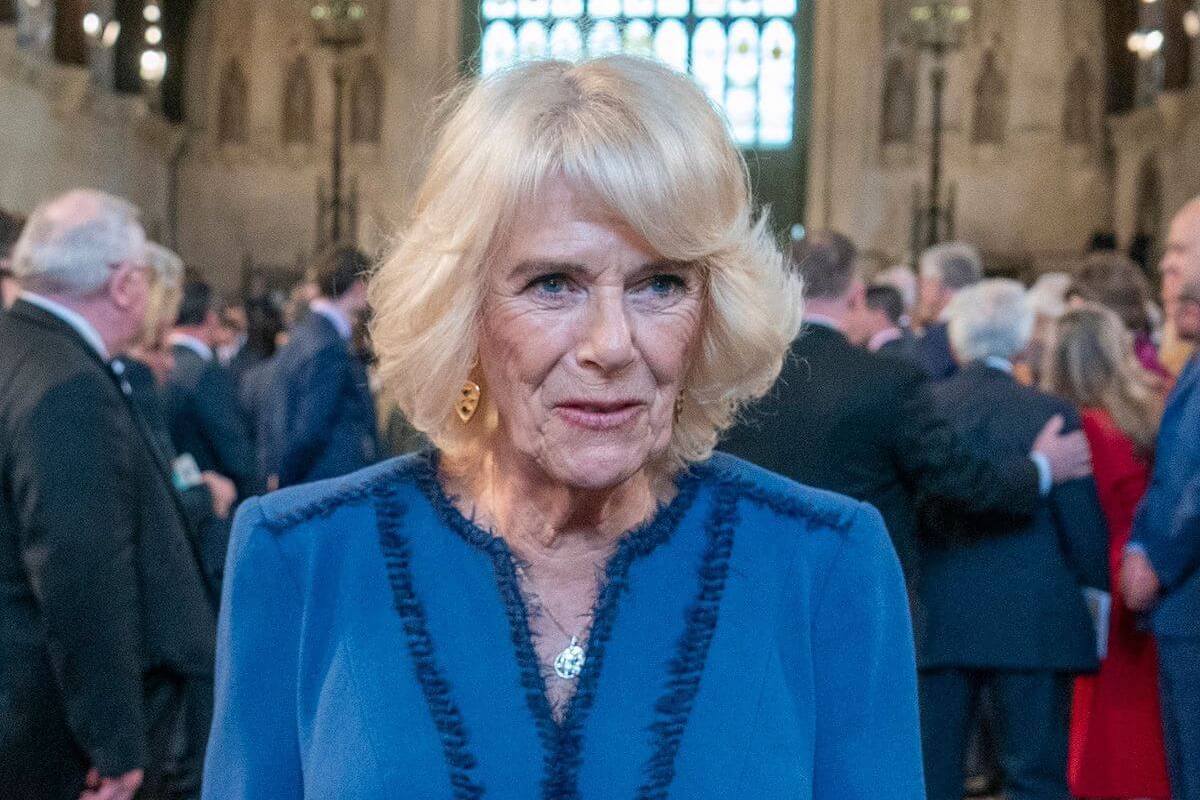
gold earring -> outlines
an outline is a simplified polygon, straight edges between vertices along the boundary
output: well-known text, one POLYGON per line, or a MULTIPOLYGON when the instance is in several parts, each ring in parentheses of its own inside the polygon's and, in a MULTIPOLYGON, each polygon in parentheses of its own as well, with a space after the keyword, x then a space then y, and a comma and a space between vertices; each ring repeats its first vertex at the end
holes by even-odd
POLYGON ((684 402, 682 392, 676 398, 674 406, 674 421, 677 423, 680 419, 682 415, 684 402))
POLYGON ((460 419, 464 423, 470 422, 477 410, 481 396, 481 386, 470 380, 466 380, 463 385, 460 397, 456 405, 456 411, 460 419))

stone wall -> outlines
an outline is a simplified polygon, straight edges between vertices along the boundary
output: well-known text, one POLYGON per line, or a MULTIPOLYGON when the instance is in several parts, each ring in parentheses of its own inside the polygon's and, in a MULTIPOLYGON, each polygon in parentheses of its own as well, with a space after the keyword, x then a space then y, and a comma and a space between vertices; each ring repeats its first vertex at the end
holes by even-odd
MULTIPOLYGON (((957 193, 956 234, 1005 259, 1054 263, 1083 248, 1094 231, 1110 226, 1109 180, 1100 135, 1104 67, 1100 4, 1091 0, 988 0, 974 3, 974 17, 961 50, 949 58, 945 112, 945 186, 954 185, 957 193), (978 91, 989 55, 1007 89, 1001 140, 977 142, 978 91), (1082 58, 1095 75, 1085 111, 1095 129, 1090 143, 1068 143, 1064 128, 1070 76, 1082 58)), ((814 32, 814 94, 808 213, 809 226, 837 228, 852 233, 861 245, 894 260, 906 257, 909 249, 914 191, 927 185, 930 129, 928 61, 913 59, 915 117, 910 141, 883 141, 885 76, 896 63, 888 58, 903 51, 896 43, 903 2, 886 0, 816 0, 814 32)))
MULTIPOLYGON (((318 187, 329 183, 333 104, 330 56, 315 47, 303 6, 287 0, 199 0, 189 32, 185 91, 186 123, 174 127, 149 110, 144 99, 97 90, 93 70, 55 65, 43 49, 18 48, 15 25, 0 25, 0 207, 26 214, 42 198, 75 186, 94 186, 129 198, 143 209, 152 235, 172 246, 223 290, 239 287, 248 266, 299 275, 316 241, 318 187), (289 64, 300 53, 308 59, 312 80, 313 136, 311 143, 285 144, 282 137, 283 89, 289 64), (244 143, 222 143, 217 136, 224 68, 236 58, 247 76, 247 137, 244 143)), ((398 223, 417 180, 432 109, 458 77, 460 2, 377 2, 368 5, 371 21, 366 51, 372 53, 383 77, 383 109, 380 142, 347 144, 347 182, 356 181, 359 195, 359 242, 370 251, 380 248, 398 223)))

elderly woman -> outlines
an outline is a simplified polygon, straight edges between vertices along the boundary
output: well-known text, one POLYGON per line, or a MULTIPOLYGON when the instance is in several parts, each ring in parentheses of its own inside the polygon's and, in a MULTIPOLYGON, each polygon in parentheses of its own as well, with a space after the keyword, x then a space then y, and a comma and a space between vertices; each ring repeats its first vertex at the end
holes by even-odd
POLYGON ((918 798, 921 782, 912 645, 902 576, 878 514, 867 505, 807 489, 711 450, 738 407, 769 388, 799 324, 799 294, 765 225, 752 219, 746 169, 722 121, 690 79, 651 62, 611 56, 577 65, 543 61, 486 79, 459 100, 447 122, 407 227, 372 281, 373 336, 384 381, 407 416, 437 447, 336 480, 287 490, 244 505, 234 526, 220 634, 216 714, 207 765, 206 798, 692 798, 918 798))

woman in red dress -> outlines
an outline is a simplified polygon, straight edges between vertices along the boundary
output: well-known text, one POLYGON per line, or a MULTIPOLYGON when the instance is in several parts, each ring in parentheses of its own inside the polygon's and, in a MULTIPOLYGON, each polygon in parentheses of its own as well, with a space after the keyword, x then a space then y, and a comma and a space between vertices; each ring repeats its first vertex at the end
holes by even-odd
POLYGON ((1098 674, 1080 677, 1075 684, 1070 735, 1068 773, 1072 795, 1083 798, 1170 798, 1159 703, 1157 656, 1152 635, 1140 629, 1137 618, 1117 596, 1119 562, 1129 539, 1134 512, 1147 487, 1152 451, 1163 404, 1153 377, 1139 366, 1131 337, 1117 315, 1105 307, 1089 304, 1071 310, 1061 318, 1042 373, 1047 388, 1081 407, 1084 431, 1091 447, 1096 484, 1110 530, 1110 575, 1114 589, 1107 652, 1098 674))

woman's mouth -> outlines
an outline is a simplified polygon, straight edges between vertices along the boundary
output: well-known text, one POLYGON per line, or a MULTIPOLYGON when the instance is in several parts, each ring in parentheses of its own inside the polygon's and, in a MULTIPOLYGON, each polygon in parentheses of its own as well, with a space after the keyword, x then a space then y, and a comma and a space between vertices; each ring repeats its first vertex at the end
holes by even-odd
POLYGON ((641 412, 645 404, 639 401, 593 401, 582 400, 561 403, 555 406, 554 412, 567 424, 590 431, 602 431, 616 429, 630 422, 641 412))

